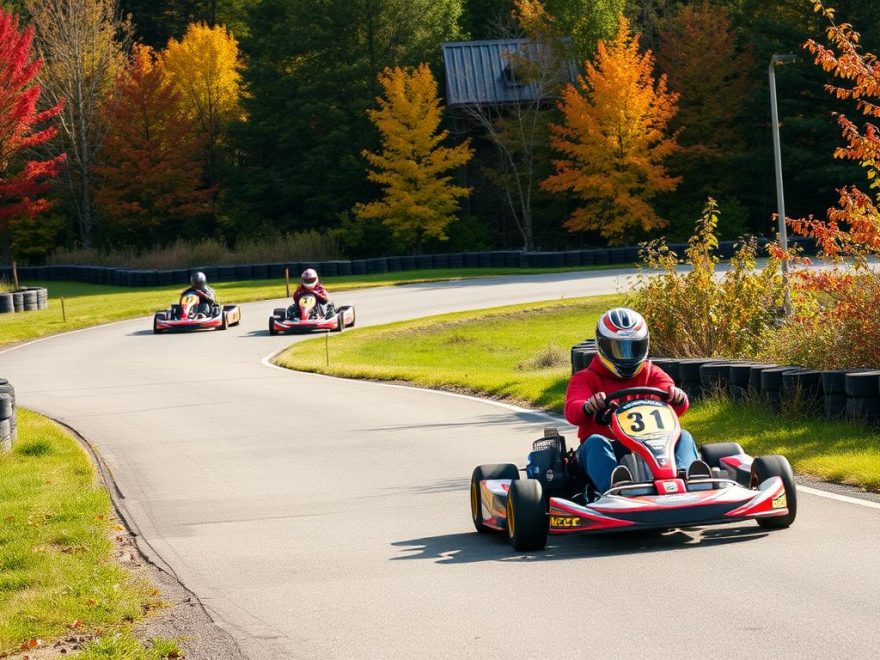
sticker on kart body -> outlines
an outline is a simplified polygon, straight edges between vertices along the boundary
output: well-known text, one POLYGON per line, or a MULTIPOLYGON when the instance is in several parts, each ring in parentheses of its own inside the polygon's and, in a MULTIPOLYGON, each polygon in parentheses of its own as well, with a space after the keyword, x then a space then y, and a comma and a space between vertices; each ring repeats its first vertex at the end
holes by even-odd
POLYGON ((581 522, 581 517, 567 516, 551 515, 549 522, 550 527, 556 529, 569 529, 578 527, 581 522))
POLYGON ((784 492, 772 500, 772 509, 778 509, 787 508, 787 498, 784 492))
POLYGON ((621 430, 629 437, 646 442, 652 449, 659 448, 661 444, 665 446, 665 438, 676 429, 676 421, 673 409, 663 402, 640 400, 620 406, 615 414, 621 430))
POLYGON ((665 495, 653 498, 653 502, 660 504, 665 504, 689 502, 698 500, 701 496, 687 493, 682 494, 670 495, 665 495))

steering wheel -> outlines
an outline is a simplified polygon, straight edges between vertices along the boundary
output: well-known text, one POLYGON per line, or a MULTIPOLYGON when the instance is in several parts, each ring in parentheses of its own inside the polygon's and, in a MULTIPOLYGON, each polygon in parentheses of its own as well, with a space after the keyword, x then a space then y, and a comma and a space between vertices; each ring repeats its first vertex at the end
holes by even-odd
POLYGON ((611 416, 618 406, 616 400, 629 396, 657 396, 661 401, 668 402, 669 398, 669 392, 659 388, 644 386, 636 386, 619 390, 610 394, 606 395, 606 408, 595 413, 596 422, 603 425, 608 425, 611 421, 611 416))

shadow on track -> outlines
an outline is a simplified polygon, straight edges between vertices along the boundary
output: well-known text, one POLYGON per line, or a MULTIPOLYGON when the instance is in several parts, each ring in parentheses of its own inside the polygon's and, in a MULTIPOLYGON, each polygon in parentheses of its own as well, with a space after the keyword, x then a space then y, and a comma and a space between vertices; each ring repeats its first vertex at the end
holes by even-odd
POLYGON ((755 525, 709 528, 660 532, 649 531, 601 535, 578 535, 549 537, 547 549, 536 553, 519 553, 511 547, 505 534, 479 534, 472 532, 441 535, 391 543, 402 553, 389 559, 393 561, 420 559, 448 565, 493 561, 519 561, 532 562, 582 559, 592 557, 605 557, 702 548, 764 538, 769 533, 755 525))

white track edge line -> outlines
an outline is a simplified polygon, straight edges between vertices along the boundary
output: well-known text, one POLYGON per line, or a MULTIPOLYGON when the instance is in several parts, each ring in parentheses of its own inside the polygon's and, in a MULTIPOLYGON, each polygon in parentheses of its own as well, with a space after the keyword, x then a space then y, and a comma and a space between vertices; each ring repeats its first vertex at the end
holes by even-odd
MULTIPOLYGON (((325 377, 340 380, 358 380, 379 386, 423 392, 427 391, 439 395, 463 399, 491 405, 514 412, 528 414, 558 423, 570 424, 562 417, 541 411, 537 411, 490 399, 433 389, 373 381, 364 381, 360 379, 350 379, 322 374, 316 374, 325 377)), ((798 484, 797 490, 806 494, 873 509, 880 509, 880 502, 874 502, 798 484)), ((266 367, 283 371, 289 373, 299 373, 295 370, 286 368, 274 364, 270 361, 290 346, 277 350, 263 357, 260 362, 266 367)))

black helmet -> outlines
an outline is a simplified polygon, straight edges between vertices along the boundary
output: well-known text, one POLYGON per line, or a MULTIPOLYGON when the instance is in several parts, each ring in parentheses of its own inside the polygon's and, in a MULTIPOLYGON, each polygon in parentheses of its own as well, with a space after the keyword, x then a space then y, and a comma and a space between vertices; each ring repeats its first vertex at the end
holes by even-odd
POLYGON ((614 308, 602 315, 598 322, 596 332, 597 349, 600 360, 606 368, 619 378, 626 379, 631 378, 640 372, 648 357, 650 339, 646 321, 639 313, 627 308, 614 308))
POLYGON ((200 271, 192 273, 190 281, 192 287, 196 289, 202 289, 207 285, 207 280, 205 274, 200 271))

